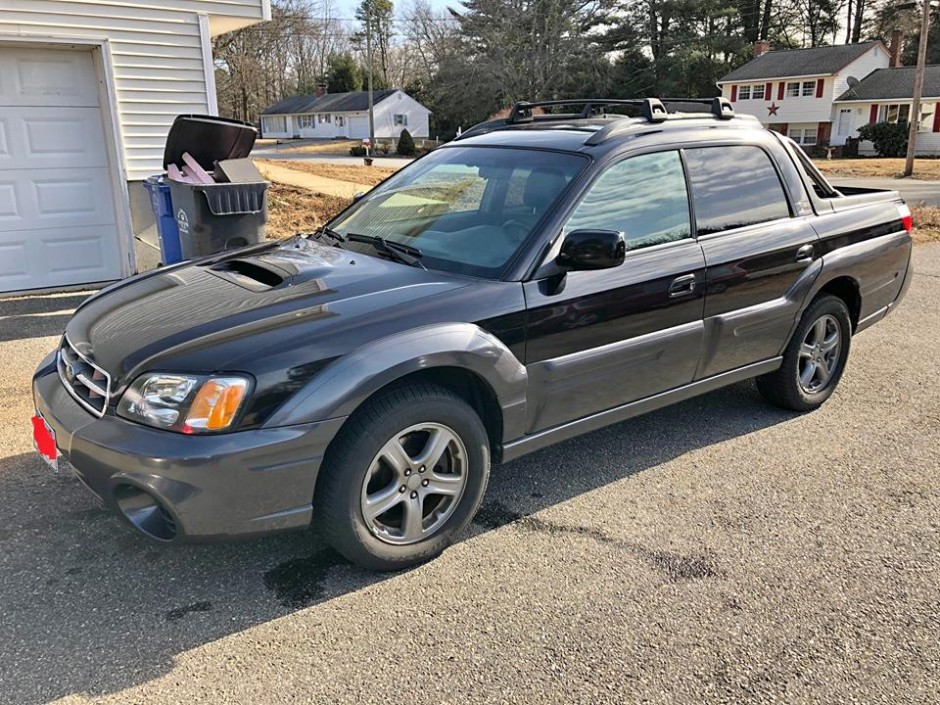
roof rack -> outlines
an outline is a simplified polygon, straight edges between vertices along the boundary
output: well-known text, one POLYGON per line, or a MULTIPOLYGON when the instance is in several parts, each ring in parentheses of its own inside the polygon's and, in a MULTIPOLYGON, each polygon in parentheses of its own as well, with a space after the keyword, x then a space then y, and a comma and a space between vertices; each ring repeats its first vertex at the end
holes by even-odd
MULTIPOLYGON (((627 118, 622 115, 607 114, 604 109, 609 106, 623 106, 636 108, 639 113, 638 117, 654 124, 663 122, 674 117, 691 117, 705 112, 685 113, 681 116, 667 110, 667 105, 688 104, 708 106, 710 114, 719 120, 729 120, 735 117, 733 105, 725 97, 709 98, 672 98, 660 100, 656 98, 616 99, 593 98, 534 101, 519 101, 514 104, 507 118, 485 121, 471 127, 455 139, 461 139, 505 128, 514 125, 541 122, 561 122, 602 117, 609 118, 627 118), (551 113, 538 115, 534 112, 536 108, 559 107, 582 106, 581 112, 572 113, 551 113)), ((596 145, 637 123, 623 123, 619 120, 596 131, 584 144, 596 145)))
POLYGON ((555 116, 562 119, 584 119, 594 116, 604 114, 603 108, 607 106, 627 106, 639 109, 641 116, 651 122, 660 122, 666 119, 667 111, 661 102, 656 98, 634 99, 592 99, 572 99, 550 100, 532 102, 522 101, 515 103, 505 123, 510 124, 516 124, 534 121, 533 109, 538 108, 563 106, 582 105, 582 111, 577 114, 568 114, 555 116))

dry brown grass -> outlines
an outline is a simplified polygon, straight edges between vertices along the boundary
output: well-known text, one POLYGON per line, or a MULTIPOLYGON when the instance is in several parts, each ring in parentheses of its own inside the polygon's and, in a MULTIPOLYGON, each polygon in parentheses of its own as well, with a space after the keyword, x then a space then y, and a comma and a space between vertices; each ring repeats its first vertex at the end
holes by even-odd
MULTIPOLYGON (((858 158, 854 159, 818 159, 813 162, 826 176, 834 176, 864 178, 869 177, 886 177, 890 178, 899 177, 903 173, 905 160, 900 158, 858 158)), ((915 161, 913 178, 923 180, 940 180, 940 159, 921 159, 915 161)))
POLYGON ((302 146, 292 147, 285 145, 277 152, 287 154, 295 153, 300 154, 331 154, 348 156, 350 148, 354 146, 361 146, 361 140, 336 140, 332 141, 312 144, 302 146))
POLYGON ((287 238, 299 232, 308 232, 318 227, 349 205, 349 200, 340 197, 323 195, 302 188, 273 182, 268 189, 268 221, 266 227, 266 236, 271 239, 287 238))
POLYGON ((340 165, 288 160, 260 160, 278 166, 308 173, 322 177, 371 186, 375 185, 397 171, 397 168, 376 166, 371 167, 340 165))
POLYGON ((912 235, 915 243, 940 242, 940 207, 930 206, 911 206, 913 216, 914 228, 912 235))

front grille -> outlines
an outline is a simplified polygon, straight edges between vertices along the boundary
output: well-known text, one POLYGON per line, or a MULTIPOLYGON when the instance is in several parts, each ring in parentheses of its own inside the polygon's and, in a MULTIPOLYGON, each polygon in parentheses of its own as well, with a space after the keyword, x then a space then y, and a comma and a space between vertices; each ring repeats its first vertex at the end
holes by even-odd
POLYGON ((87 357, 78 352, 66 337, 64 337, 58 352, 57 365, 60 379, 71 395, 84 407, 99 417, 104 415, 110 396, 110 376, 87 357))

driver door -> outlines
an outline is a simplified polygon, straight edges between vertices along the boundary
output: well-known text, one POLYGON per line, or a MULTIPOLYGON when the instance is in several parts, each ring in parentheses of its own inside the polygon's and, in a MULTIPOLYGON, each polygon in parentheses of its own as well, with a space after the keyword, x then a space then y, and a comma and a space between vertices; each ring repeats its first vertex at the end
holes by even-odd
POLYGON ((702 250, 692 235, 689 200, 681 158, 676 150, 633 156, 609 166, 596 178, 567 220, 555 249, 569 231, 588 228, 622 231, 628 249, 624 263, 612 269, 568 272, 561 286, 554 277, 524 283, 528 314, 526 362, 529 376, 528 433, 546 429, 690 383, 694 377, 703 337, 705 262, 702 250))

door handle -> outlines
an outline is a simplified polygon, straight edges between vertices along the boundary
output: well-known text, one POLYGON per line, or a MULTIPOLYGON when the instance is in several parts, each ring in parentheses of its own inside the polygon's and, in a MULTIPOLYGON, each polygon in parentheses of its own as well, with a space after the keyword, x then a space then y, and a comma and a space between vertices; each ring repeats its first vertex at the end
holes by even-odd
POLYGON ((795 261, 801 263, 813 262, 814 256, 814 248, 813 244, 808 244, 799 248, 796 254, 795 261))
POLYGON ((697 283, 695 274, 688 274, 675 278, 671 283, 668 290, 670 297, 676 297, 688 295, 694 293, 697 283))

